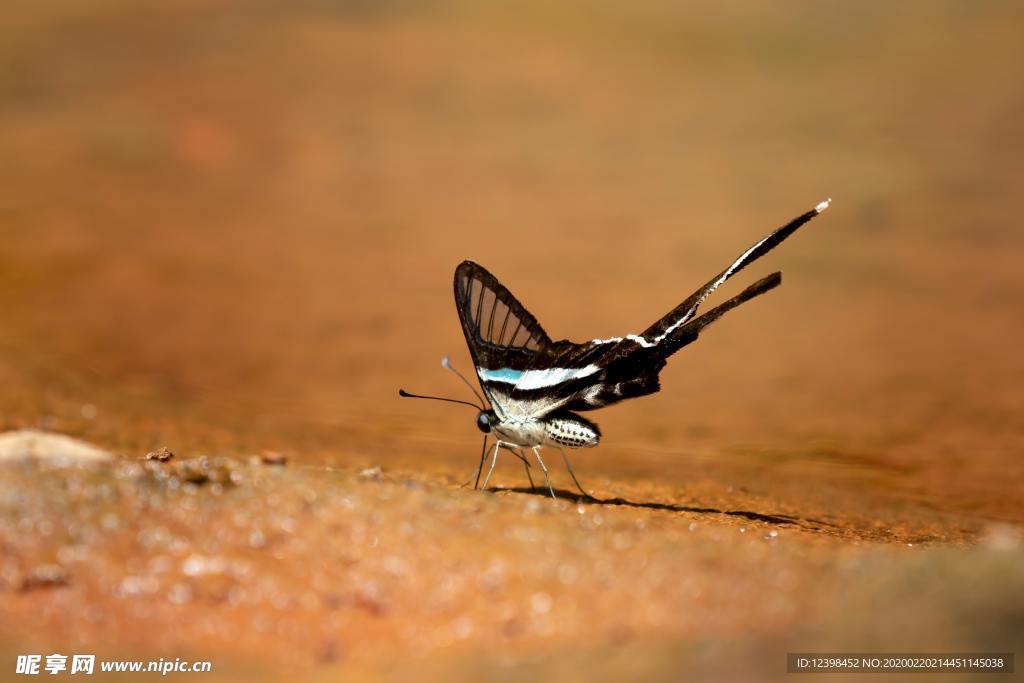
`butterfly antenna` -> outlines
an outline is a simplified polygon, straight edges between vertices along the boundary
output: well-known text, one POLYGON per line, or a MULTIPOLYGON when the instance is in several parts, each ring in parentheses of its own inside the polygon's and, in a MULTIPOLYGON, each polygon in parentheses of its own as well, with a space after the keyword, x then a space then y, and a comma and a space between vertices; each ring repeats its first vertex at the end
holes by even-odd
POLYGON ((462 400, 440 397, 415 394, 408 392, 403 389, 399 389, 399 393, 400 397, 427 399, 456 403, 470 406, 482 411, 486 410, 482 406, 462 400))
POLYGON ((473 393, 481 402, 483 404, 487 403, 479 393, 460 371, 458 371, 450 362, 449 358, 446 356, 442 358, 441 364, 444 368, 452 372, 457 376, 470 388, 473 393))

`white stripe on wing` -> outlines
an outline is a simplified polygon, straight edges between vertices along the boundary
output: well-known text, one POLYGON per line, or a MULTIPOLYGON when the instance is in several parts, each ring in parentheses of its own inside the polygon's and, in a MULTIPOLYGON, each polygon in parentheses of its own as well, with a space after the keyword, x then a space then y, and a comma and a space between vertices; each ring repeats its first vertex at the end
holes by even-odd
MULTIPOLYGON (((680 327, 691 320, 694 316, 699 306, 715 291, 738 270, 744 266, 750 255, 776 234, 778 230, 771 233, 759 241, 747 250, 726 269, 720 277, 707 286, 695 303, 682 315, 677 319, 661 334, 650 340, 640 335, 630 334, 625 337, 613 337, 606 339, 594 339, 591 343, 598 344, 619 343, 625 339, 633 341, 645 348, 651 348, 656 346, 680 327)), ((828 208, 832 200, 829 198, 817 204, 814 210, 816 214, 820 214, 828 208)))
POLYGON ((583 378, 592 375, 600 370, 599 366, 591 364, 581 368, 553 368, 541 370, 532 370, 520 371, 507 368, 492 370, 478 367, 477 372, 482 381, 506 383, 515 385, 516 389, 523 390, 539 389, 557 385, 567 381, 583 378))

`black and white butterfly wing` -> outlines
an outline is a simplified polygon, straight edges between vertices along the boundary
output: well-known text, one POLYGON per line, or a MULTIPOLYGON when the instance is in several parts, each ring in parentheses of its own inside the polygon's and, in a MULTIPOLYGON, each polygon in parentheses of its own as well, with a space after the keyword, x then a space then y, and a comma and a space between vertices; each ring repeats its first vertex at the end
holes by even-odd
MULTIPOLYGON (((565 398, 559 405, 566 410, 575 411, 593 410, 629 399, 656 393, 660 389, 659 374, 666 364, 669 356, 696 339, 704 328, 735 307, 778 286, 781 282, 781 273, 776 272, 756 282, 734 297, 699 316, 693 317, 657 343, 650 343, 643 335, 628 335, 622 338, 599 339, 567 348, 561 357, 553 363, 558 366, 575 367, 587 376, 560 388, 565 398), (587 374, 585 368, 599 368, 595 373, 587 374)), ((514 399, 527 400, 525 396, 513 394, 514 399)))
POLYGON ((575 343, 568 340, 552 341, 534 318, 493 275, 474 262, 465 261, 455 270, 455 301, 480 382, 500 417, 540 418, 556 410, 590 410, 659 391, 658 375, 671 355, 697 338, 702 329, 731 309, 780 285, 781 273, 773 273, 743 290, 740 294, 701 315, 696 315, 700 305, 724 282, 775 247, 828 206, 828 200, 777 229, 745 251, 731 265, 640 334, 575 343))
POLYGON ((745 302, 769 291, 781 283, 781 274, 776 272, 756 282, 734 297, 701 315, 696 315, 700 305, 727 280, 770 251, 829 206, 827 201, 795 218, 757 242, 744 252, 728 267, 688 297, 680 304, 641 333, 577 343, 565 340, 551 343, 534 356, 532 363, 517 383, 508 400, 513 406, 527 406, 532 416, 538 417, 557 409, 581 411, 594 409, 657 392, 660 388, 658 376, 670 355, 697 339, 702 330, 730 310, 745 302))
POLYGON ((576 344, 567 340, 553 342, 533 315, 485 268, 471 261, 465 261, 456 268, 454 286, 456 305, 480 384, 499 417, 529 419, 542 417, 573 401, 579 391, 591 385, 596 379, 597 367, 581 363, 580 352, 589 348, 591 344, 576 344))
MULTIPOLYGON (((454 290, 456 306, 465 336, 481 386, 497 413, 503 417, 510 413, 509 397, 515 385, 538 358, 553 342, 533 315, 486 269, 471 261, 464 261, 455 269, 454 290)), ((512 414, 520 414, 522 410, 513 410, 512 414)))
POLYGON ((674 333, 692 321, 700 305, 723 284, 734 275, 769 252, 828 207, 830 199, 819 204, 814 208, 798 216, 760 240, 749 248, 724 270, 698 289, 681 303, 638 336, 647 345, 657 345, 664 341, 671 341, 674 333))

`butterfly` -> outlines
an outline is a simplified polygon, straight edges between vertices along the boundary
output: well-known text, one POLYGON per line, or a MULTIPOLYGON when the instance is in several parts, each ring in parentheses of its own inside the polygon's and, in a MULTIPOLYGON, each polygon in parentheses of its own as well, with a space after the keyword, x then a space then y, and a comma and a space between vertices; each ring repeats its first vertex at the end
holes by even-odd
MULTIPOLYGON (((487 407, 456 399, 439 399, 478 407, 476 425, 485 436, 474 484, 476 488, 489 452, 492 460, 482 486, 486 489, 501 449, 512 452, 530 468, 522 449, 531 449, 544 474, 549 494, 556 497, 540 451, 544 446, 558 448, 576 487, 589 498, 577 479, 564 450, 597 446, 602 435, 598 425, 579 414, 660 391, 659 374, 672 354, 696 340, 703 329, 737 306, 773 289, 781 283, 781 272, 774 272, 751 285, 737 295, 698 316, 698 309, 705 300, 730 278, 774 248, 829 206, 829 198, 758 241, 722 271, 641 333, 577 343, 569 340, 553 340, 529 311, 498 279, 482 266, 470 260, 460 263, 454 273, 454 294, 457 311, 487 407), (488 437, 496 439, 492 450, 488 448, 488 437)), ((445 358, 442 364, 472 386, 445 358)), ((438 399, 402 391, 401 396, 438 399)))

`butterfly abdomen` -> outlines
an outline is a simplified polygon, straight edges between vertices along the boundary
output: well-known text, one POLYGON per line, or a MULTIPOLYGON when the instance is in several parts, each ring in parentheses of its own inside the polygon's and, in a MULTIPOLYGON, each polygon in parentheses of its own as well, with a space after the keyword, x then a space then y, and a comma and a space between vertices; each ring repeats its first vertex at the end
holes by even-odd
POLYGON ((596 424, 570 413, 566 413, 550 417, 545 420, 545 440, 556 445, 572 448, 585 448, 597 446, 601 436, 600 431, 596 424))

